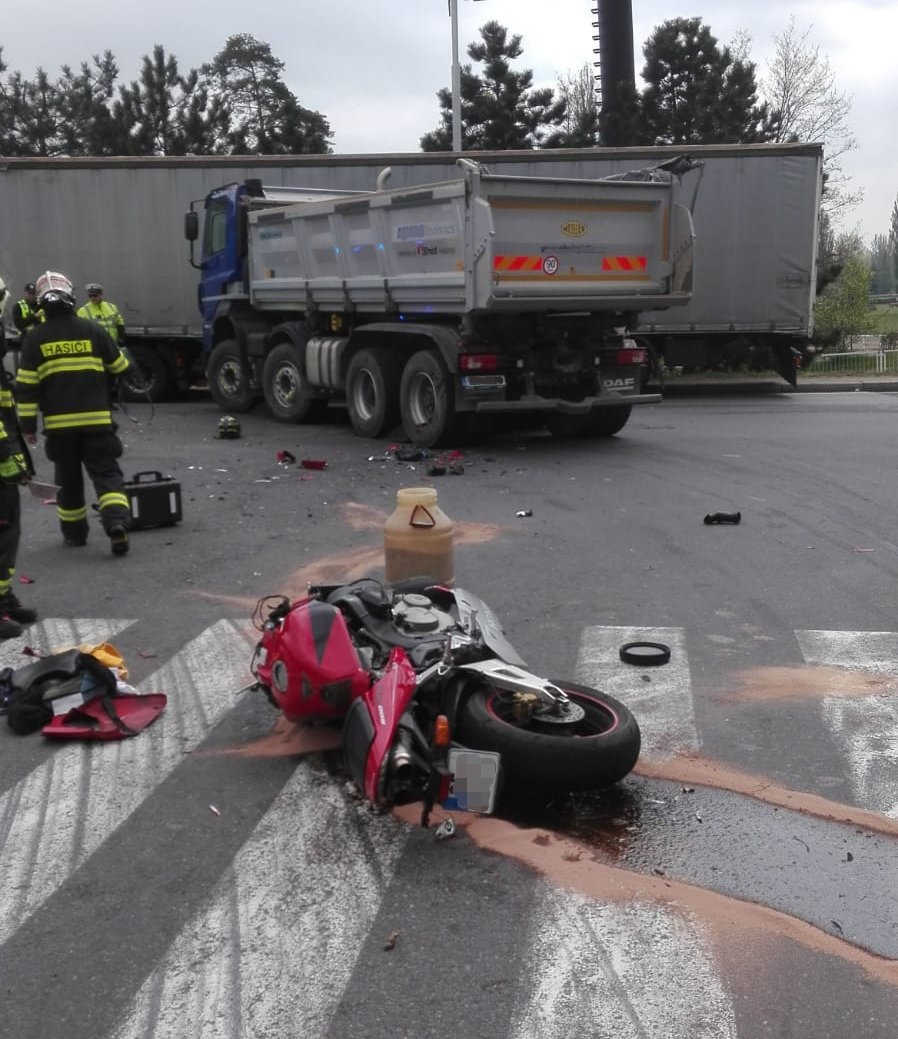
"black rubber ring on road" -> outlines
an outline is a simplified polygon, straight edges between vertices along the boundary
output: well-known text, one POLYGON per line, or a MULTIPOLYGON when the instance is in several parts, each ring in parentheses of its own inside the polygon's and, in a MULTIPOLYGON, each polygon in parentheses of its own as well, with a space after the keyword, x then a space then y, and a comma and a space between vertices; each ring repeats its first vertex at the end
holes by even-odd
POLYGON ((671 655, 671 649, 666 645, 658 642, 640 641, 635 641, 623 645, 620 649, 620 659, 626 663, 645 666, 659 666, 669 662, 671 655))

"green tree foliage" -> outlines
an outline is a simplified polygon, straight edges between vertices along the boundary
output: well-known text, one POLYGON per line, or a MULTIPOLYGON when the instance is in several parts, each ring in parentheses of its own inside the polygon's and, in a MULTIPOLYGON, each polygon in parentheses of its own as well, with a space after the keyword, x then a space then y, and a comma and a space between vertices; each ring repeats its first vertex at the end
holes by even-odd
POLYGON ((614 136, 616 143, 639 144, 748 143, 775 139, 778 119, 765 103, 759 103, 754 64, 733 54, 728 47, 721 47, 701 18, 681 18, 667 21, 656 27, 643 48, 645 63, 641 75, 646 85, 641 92, 624 91, 622 112, 602 120, 602 143, 614 136))
POLYGON ((888 241, 892 257, 893 268, 896 278, 896 282, 898 282, 898 198, 893 204, 890 219, 890 225, 888 235, 888 241))
POLYGON ((329 151, 330 127, 322 114, 303 108, 281 79, 284 63, 273 57, 269 46, 243 34, 232 37, 208 66, 182 74, 175 57, 158 44, 143 60, 138 79, 117 87, 118 70, 111 51, 81 64, 77 72, 65 65, 55 82, 40 68, 31 80, 7 67, 0 47, 0 156, 237 154, 279 154, 329 151))
POLYGON ((176 56, 167 55, 162 45, 155 45, 152 57, 144 56, 139 80, 121 87, 119 100, 114 104, 114 121, 120 129, 120 153, 135 155, 171 155, 220 153, 227 150, 228 112, 218 99, 209 100, 208 92, 199 85, 197 70, 192 70, 184 77, 180 72, 176 56))
POLYGON ((870 288, 872 273, 863 243, 856 234, 841 235, 836 244, 836 252, 842 259, 841 272, 835 280, 828 284, 815 303, 815 339, 828 348, 837 348, 851 345, 852 337, 871 332, 873 328, 869 303, 870 288))
MULTIPOLYGON (((461 96, 462 148, 468 150, 532 149, 538 147, 556 147, 566 143, 563 130, 566 108, 564 99, 556 100, 552 88, 533 88, 533 70, 515 71, 510 63, 523 54, 520 35, 508 36, 507 30, 494 20, 480 28, 481 41, 469 44, 466 52, 472 61, 483 66, 482 74, 476 75, 469 64, 461 68, 461 96)), ((452 91, 443 87, 438 93, 441 110, 441 125, 420 139, 422 151, 450 151, 452 144, 452 91)))
POLYGON ((118 154, 122 151, 123 141, 122 127, 114 117, 111 106, 119 71, 112 53, 107 50, 102 57, 94 55, 91 63, 82 62, 77 74, 66 64, 57 85, 57 106, 59 114, 59 134, 61 155, 103 155, 118 154))
POLYGON ((869 255, 869 261, 872 272, 871 286, 870 290, 873 295, 896 293, 896 288, 896 272, 894 254, 887 236, 883 235, 874 235, 869 255))
POLYGON ((210 96, 220 98, 230 111, 229 143, 232 152, 264 154, 326 153, 330 151, 331 130, 327 121, 320 113, 303 108, 281 78, 285 63, 272 55, 270 46, 247 34, 238 34, 228 38, 224 47, 210 63, 202 66, 203 84, 210 96))

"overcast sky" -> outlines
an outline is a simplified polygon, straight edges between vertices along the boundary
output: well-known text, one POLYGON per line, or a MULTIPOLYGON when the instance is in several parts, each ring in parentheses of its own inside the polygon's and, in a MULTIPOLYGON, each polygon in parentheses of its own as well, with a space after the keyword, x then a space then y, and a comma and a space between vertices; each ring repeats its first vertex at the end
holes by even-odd
MULTIPOLYGON (((108 48, 115 54, 123 82, 136 77, 142 57, 161 43, 185 71, 212 58, 230 35, 246 32, 271 46, 273 54, 285 63, 284 79, 303 105, 319 111, 330 121, 336 153, 418 151, 420 137, 439 125, 438 89, 450 85, 451 37, 447 0, 301 0, 293 4, 247 4, 245 0, 156 0, 151 4, 111 4, 106 0, 82 0, 49 16, 37 9, 3 21, 2 54, 8 67, 30 77, 39 65, 54 77, 63 63, 75 66, 108 48)), ((642 46, 656 24, 678 16, 701 17, 721 43, 731 43, 740 29, 749 32, 759 80, 773 49, 773 36, 783 31, 794 14, 798 30, 808 29, 837 74, 836 87, 853 98, 849 124, 859 146, 842 161, 854 189, 863 189, 866 200, 844 219, 842 230, 858 229, 868 241, 874 233, 887 233, 892 206, 898 195, 898 0, 805 0, 784 4, 779 0, 720 0, 688 8, 671 0, 632 0, 637 75, 643 64, 642 46)), ((492 18, 522 38, 523 52, 515 67, 533 69, 536 86, 549 86, 593 60, 593 0, 458 0, 460 52, 464 63, 467 44, 479 39, 479 27, 492 18)))

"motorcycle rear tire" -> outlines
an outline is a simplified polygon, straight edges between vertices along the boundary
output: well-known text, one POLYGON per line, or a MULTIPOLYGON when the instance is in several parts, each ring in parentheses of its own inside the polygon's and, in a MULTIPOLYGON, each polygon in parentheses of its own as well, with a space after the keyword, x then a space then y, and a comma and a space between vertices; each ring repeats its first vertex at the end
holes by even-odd
POLYGON ((638 761, 641 739, 638 723, 626 706, 603 692, 564 680, 551 680, 587 713, 585 719, 566 733, 558 734, 519 725, 503 713, 501 696, 496 690, 482 687, 471 691, 462 704, 457 721, 458 741, 473 749, 500 752, 506 785, 555 792, 596 789, 612 785, 626 776, 638 761))

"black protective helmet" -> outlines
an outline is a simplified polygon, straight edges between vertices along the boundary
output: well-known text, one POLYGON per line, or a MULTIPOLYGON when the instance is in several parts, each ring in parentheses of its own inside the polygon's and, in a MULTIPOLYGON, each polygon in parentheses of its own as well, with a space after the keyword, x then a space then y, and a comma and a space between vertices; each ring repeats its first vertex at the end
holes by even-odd
POLYGON ((24 287, 24 292, 34 294, 35 292, 35 283, 27 283, 24 287))
POLYGON ((241 429, 239 421, 233 416, 226 415, 221 418, 218 423, 217 438, 222 439, 238 439, 241 435, 241 429))

